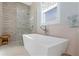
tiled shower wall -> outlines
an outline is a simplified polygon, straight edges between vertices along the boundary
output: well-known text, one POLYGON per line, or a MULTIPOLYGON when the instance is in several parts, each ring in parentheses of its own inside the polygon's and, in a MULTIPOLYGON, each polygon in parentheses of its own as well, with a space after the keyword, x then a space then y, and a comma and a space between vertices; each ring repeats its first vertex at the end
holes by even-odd
POLYGON ((0 36, 2 33, 2 3, 0 3, 0 36))
POLYGON ((30 7, 22 3, 17 3, 17 14, 16 27, 17 25, 16 30, 16 39, 19 39, 20 42, 18 43, 21 43, 23 38, 22 37, 23 34, 26 34, 31 33, 30 20, 30 7))
POLYGON ((13 2, 3 2, 2 6, 3 4, 2 8, 3 6, 3 33, 7 32, 11 34, 11 38, 10 41, 16 43, 17 44, 21 44, 22 42, 22 34, 26 33, 30 33, 31 32, 30 29, 29 16, 29 12, 28 14, 29 10, 29 6, 22 4, 24 3, 21 3, 17 2, 19 3, 13 2))
POLYGON ((17 20, 16 13, 17 13, 16 10, 16 3, 10 2, 11 3, 7 2, 3 2, 3 33, 7 32, 10 33, 11 37, 11 40, 15 40, 14 35, 15 37, 15 33, 16 23, 16 18, 17 20))

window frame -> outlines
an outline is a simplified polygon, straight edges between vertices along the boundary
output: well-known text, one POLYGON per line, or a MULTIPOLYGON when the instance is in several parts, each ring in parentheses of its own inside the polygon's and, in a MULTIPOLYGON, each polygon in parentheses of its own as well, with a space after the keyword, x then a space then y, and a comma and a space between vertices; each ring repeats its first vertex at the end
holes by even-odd
POLYGON ((57 24, 60 23, 59 18, 60 17, 59 14, 59 8, 58 10, 59 6, 58 5, 60 4, 57 3, 51 6, 44 10, 42 10, 42 2, 41 4, 41 25, 48 25, 53 24, 57 24), (54 22, 50 23, 48 23, 46 24, 45 15, 45 13, 50 11, 51 10, 55 8, 57 8, 57 19, 53 21, 55 21, 55 23, 54 22))

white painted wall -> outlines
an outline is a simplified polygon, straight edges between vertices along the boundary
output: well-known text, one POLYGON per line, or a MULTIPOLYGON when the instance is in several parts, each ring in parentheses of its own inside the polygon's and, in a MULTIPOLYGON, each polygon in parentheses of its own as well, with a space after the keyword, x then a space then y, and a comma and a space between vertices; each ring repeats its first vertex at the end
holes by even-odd
POLYGON ((60 15, 61 25, 63 25, 61 28, 60 34, 61 32, 61 37, 63 37, 67 38, 71 41, 70 44, 68 51, 68 53, 70 53, 72 55, 79 55, 78 53, 79 49, 78 51, 77 48, 78 50, 77 45, 78 38, 77 37, 78 31, 77 31, 79 28, 70 28, 68 24, 69 24, 68 21, 69 20, 68 17, 69 16, 77 14, 78 16, 78 9, 79 11, 78 6, 79 3, 75 3, 69 2, 71 3, 60 3, 60 15))
POLYGON ((64 3, 60 3, 60 14, 61 24, 68 25, 68 19, 69 21, 68 17, 73 15, 77 15, 76 14, 78 15, 78 6, 79 3, 69 2, 65 3, 67 2, 62 2, 64 3))

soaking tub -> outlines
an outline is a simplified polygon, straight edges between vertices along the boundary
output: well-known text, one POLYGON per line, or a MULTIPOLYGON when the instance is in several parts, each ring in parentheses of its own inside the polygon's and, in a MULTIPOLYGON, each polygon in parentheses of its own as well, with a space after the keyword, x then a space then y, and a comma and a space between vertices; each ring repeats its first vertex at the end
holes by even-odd
POLYGON ((63 53, 64 53, 68 45, 68 40, 67 39, 55 37, 43 35, 37 34, 23 34, 23 40, 25 49, 26 49, 31 56, 59 56, 63 53))

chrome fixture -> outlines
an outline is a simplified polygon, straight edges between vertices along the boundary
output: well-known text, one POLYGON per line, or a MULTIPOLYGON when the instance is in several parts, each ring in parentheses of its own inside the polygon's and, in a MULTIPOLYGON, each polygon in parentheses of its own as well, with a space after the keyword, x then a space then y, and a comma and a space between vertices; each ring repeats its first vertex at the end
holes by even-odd
POLYGON ((46 35, 48 31, 47 29, 47 26, 45 25, 43 25, 39 27, 45 32, 46 35))

